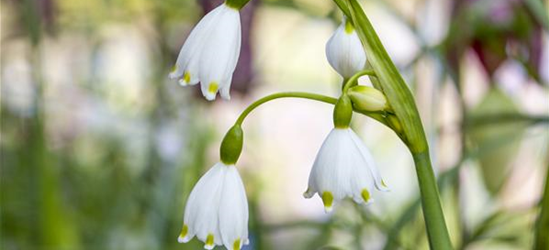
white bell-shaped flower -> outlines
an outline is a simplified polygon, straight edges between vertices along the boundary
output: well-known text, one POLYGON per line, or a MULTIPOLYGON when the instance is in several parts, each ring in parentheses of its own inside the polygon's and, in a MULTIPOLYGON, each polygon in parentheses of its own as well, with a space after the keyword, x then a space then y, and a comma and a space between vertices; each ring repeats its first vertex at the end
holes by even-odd
POLYGON ((389 191, 381 177, 376 167, 372 156, 366 147, 352 129, 348 128, 343 129, 339 128, 334 128, 327 137, 318 153, 309 177, 308 189, 304 194, 304 198, 311 198, 316 192, 322 198, 326 212, 330 212, 335 204, 346 197, 350 197, 356 202, 360 204, 374 202, 371 196, 374 185, 378 190, 385 191, 389 191))
POLYGON ((204 249, 212 249, 217 245, 223 245, 229 250, 239 250, 243 245, 248 244, 248 205, 244 186, 235 165, 226 165, 222 163, 217 163, 200 179, 191 192, 187 202, 184 217, 184 225, 178 240, 181 244, 187 242, 195 236, 205 243, 204 249))
POLYGON ((364 68, 366 60, 366 56, 360 40, 352 24, 344 17, 342 23, 336 30, 329 40, 326 45, 326 55, 329 63, 342 77, 349 78, 364 68))
POLYGON ((229 92, 233 73, 236 67, 240 53, 241 43, 241 27, 239 11, 224 4, 222 4, 207 14, 196 26, 192 31, 183 46, 179 54, 174 71, 170 74, 170 78, 175 79, 179 79, 179 83, 184 86, 201 83, 201 91, 207 100, 215 100, 218 90, 223 98, 229 100, 230 98, 229 92))

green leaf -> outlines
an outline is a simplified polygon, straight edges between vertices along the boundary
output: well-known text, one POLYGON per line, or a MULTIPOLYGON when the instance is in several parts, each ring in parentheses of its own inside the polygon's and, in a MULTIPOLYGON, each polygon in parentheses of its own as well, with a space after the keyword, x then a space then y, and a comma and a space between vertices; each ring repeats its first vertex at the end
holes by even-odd
MULTIPOLYGON (((513 158, 515 158, 525 127, 523 123, 513 123, 510 122, 498 124, 494 126, 473 127, 469 133, 471 140, 481 153, 478 157, 480 162, 481 170, 486 188, 493 194, 497 193, 507 178, 513 158)), ((512 99, 496 88, 493 88, 484 98, 482 102, 476 107, 471 112, 472 117, 481 117, 500 114, 519 114, 518 107, 513 103, 512 99)))
POLYGON ((541 0, 525 0, 525 3, 527 7, 532 13, 538 22, 542 25, 544 29, 549 30, 549 16, 547 12, 547 8, 543 3, 541 0))
POLYGON ((546 169, 545 187, 544 189, 543 196, 540 203, 541 210, 537 219, 535 227, 535 231, 534 250, 538 250, 549 249, 549 237, 546 236, 549 235, 549 169, 546 169))

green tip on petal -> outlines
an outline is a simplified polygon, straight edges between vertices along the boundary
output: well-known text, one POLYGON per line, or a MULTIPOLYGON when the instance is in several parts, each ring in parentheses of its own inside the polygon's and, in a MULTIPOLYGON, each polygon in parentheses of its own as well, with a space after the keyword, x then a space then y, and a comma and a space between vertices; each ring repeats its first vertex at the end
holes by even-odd
POLYGON ((385 184, 384 180, 381 180, 381 184, 383 187, 387 187, 386 182, 385 184))
POLYGON ((333 202, 333 194, 330 192, 326 191, 322 193, 322 202, 323 200, 325 210, 328 212, 332 210, 333 202))
POLYGON ((188 232, 188 226, 186 225, 184 225, 180 234, 181 239, 182 238, 185 238, 187 236, 188 232))
POLYGON ((191 75, 189 71, 185 71, 183 78, 183 79, 185 82, 186 83, 190 83, 191 79, 191 75))
POLYGON ((368 190, 367 189, 363 189, 361 193, 361 196, 365 202, 368 202, 370 199, 370 194, 368 190))
POLYGON ((211 82, 208 88, 208 92, 212 94, 216 94, 218 90, 219 86, 220 85, 216 82, 211 82))
POLYGON ((189 239, 186 238, 188 234, 188 230, 189 232, 188 226, 184 224, 182 229, 178 238, 178 242, 180 243, 184 243, 188 241, 189 239))
POLYGON ((214 235, 212 234, 208 234, 207 237, 205 244, 205 245, 209 247, 214 245, 214 235))
POLYGON ((237 239, 233 244, 233 250, 239 250, 241 245, 241 239, 237 239))
POLYGON ((347 19, 345 22, 345 31, 347 34, 351 34, 354 30, 354 28, 350 20, 347 19))

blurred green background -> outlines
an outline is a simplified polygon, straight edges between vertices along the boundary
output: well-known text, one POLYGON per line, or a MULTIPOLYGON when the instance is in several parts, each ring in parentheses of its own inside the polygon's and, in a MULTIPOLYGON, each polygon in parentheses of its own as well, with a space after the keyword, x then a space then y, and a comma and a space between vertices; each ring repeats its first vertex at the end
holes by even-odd
MULTIPOLYGON (((325 60, 324 45, 342 17, 330 0, 253 0, 242 10, 243 46, 232 89, 232 101, 206 102, 194 87, 183 88, 166 78, 188 33, 204 13, 221 3, 217 0, 1 0, 1 90, 0 249, 203 249, 200 242, 177 244, 186 197, 199 177, 217 161, 221 138, 247 104, 268 93, 287 90, 306 91, 337 96, 341 80, 325 60)), ((426 127, 452 241, 457 249, 531 249, 545 237, 535 237, 534 228, 543 228, 541 236, 549 236, 549 226, 540 222, 540 204, 549 161, 549 26, 547 1, 535 0, 371 0, 361 1, 386 47, 415 94, 426 127)), ((239 165, 250 203, 250 245, 244 249, 428 249, 413 164, 404 146, 392 132, 372 120, 355 115, 354 126, 373 153, 380 171, 393 191, 373 194, 376 202, 366 208, 345 201, 331 214, 325 215, 319 198, 302 199, 314 157, 331 126, 331 106, 300 100, 282 100, 258 109, 246 122, 244 154, 239 165)))

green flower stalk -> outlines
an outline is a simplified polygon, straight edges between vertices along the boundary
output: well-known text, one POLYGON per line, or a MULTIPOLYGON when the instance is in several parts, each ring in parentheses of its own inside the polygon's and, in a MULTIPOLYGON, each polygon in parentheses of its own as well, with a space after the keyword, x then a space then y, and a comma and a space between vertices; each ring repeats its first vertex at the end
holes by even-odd
POLYGON ((412 94, 382 44, 374 29, 357 0, 334 0, 344 13, 349 15, 368 56, 368 61, 376 75, 374 83, 385 96, 395 115, 387 120, 391 127, 400 127, 400 131, 394 129, 409 149, 413 157, 415 163, 421 196, 424 216, 429 240, 430 248, 440 250, 452 249, 451 243, 447 229, 441 205, 438 189, 430 160, 429 151, 422 123, 412 94))

